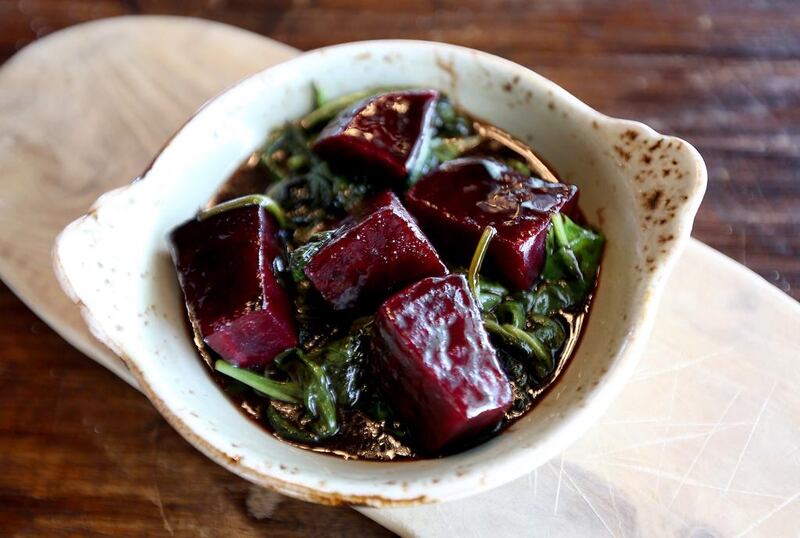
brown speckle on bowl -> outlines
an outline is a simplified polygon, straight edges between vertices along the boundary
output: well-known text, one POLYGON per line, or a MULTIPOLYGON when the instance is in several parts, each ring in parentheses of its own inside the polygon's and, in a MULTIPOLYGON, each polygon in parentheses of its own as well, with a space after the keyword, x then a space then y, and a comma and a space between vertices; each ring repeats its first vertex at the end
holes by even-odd
POLYGON ((605 207, 601 207, 596 210, 597 222, 598 226, 602 229, 605 225, 605 207))
POLYGON ((616 153, 620 158, 626 162, 630 161, 631 157, 631 153, 621 146, 617 145, 614 145, 613 148, 616 153))
POLYGON ((624 139, 630 142, 632 142, 636 140, 639 134, 636 131, 629 129, 620 135, 620 138, 624 139))
MULTIPOLYGON (((677 189, 676 177, 683 173, 675 162, 679 161, 688 168, 685 172, 691 178, 695 171, 690 162, 680 157, 673 159, 670 167, 670 157, 676 153, 673 149, 668 156, 660 155, 655 150, 666 153, 657 134, 631 123, 626 124, 607 120, 595 113, 594 118, 581 108, 572 107, 569 101, 563 101, 560 93, 557 100, 553 90, 547 90, 545 85, 539 91, 545 90, 549 96, 534 105, 538 112, 546 114, 546 107, 559 112, 565 116, 569 110, 572 116, 578 116, 580 124, 584 117, 591 123, 594 134, 613 135, 612 143, 605 147, 602 153, 596 151, 598 162, 605 164, 606 158, 624 169, 625 174, 618 174, 624 178, 635 176, 640 183, 634 182, 628 185, 620 182, 618 190, 614 184, 611 189, 625 192, 627 206, 641 223, 645 221, 664 223, 667 219, 675 216, 674 206, 687 201, 687 196, 679 197, 687 187, 688 180, 677 189), (649 202, 656 190, 661 193, 652 202, 653 208, 649 210, 649 202), (648 165, 658 161, 659 166, 641 166, 640 161, 648 165), (614 143, 619 144, 619 150, 609 148, 614 143), (646 161, 642 154, 649 150, 646 161), (617 158, 617 154, 624 158, 624 162, 617 158), (669 174, 663 173, 666 168, 670 170, 669 174), (665 180, 668 176, 671 185, 665 180), (622 124, 621 130, 616 128, 622 124), (630 200, 634 202, 631 208, 630 200)), ((274 476, 265 470, 273 466, 268 453, 265 458, 251 458, 251 449, 246 450, 231 449, 229 444, 222 450, 203 437, 202 427, 194 428, 194 424, 204 421, 193 412, 186 412, 194 419, 186 422, 180 412, 171 410, 149 385, 138 365, 120 353, 121 346, 113 346, 115 350, 134 374, 138 384, 172 425, 193 444, 209 456, 228 467, 235 466, 235 472, 242 476, 263 486, 272 487, 284 493, 308 500, 330 504, 361 504, 374 506, 419 504, 438 501, 432 485, 429 491, 416 489, 417 479, 408 478, 411 485, 404 483, 404 492, 400 495, 395 488, 393 492, 376 490, 380 495, 356 495, 344 493, 338 486, 338 477, 329 484, 312 474, 310 478, 317 478, 313 482, 302 475, 307 471, 294 468, 287 472, 298 473, 304 478, 292 477, 290 481, 284 476, 274 476), (418 495, 422 490, 429 495, 418 495)), ((655 258, 661 258, 658 243, 667 244, 667 250, 672 251, 673 243, 666 243, 674 240, 669 234, 674 231, 676 238, 681 239, 684 232, 679 229, 674 230, 668 227, 652 229, 649 225, 646 238, 650 243, 649 253, 642 254, 630 263, 643 264, 646 255, 648 263, 652 264, 655 258)), ((460 70, 456 72, 454 59, 459 56, 443 54, 439 58, 434 51, 428 58, 435 61, 436 67, 433 74, 439 83, 450 81, 454 89, 463 75, 459 76, 460 70)), ((519 104, 532 101, 534 97, 533 92, 516 85, 521 82, 518 76, 509 81, 507 77, 495 78, 495 91, 500 84, 508 94, 507 100, 519 104)), ((404 58, 401 54, 393 58, 394 52, 378 52, 347 53, 347 60, 368 60, 390 64, 394 61, 398 62, 404 58)), ((468 474, 468 481, 474 485, 477 481, 471 479, 480 468, 460 465, 452 472, 460 477, 468 474)), ((601 227, 610 224, 612 213, 604 215, 602 210, 594 208, 601 227)), ((428 477, 427 484, 437 484, 441 481, 456 480, 450 473, 439 478, 428 477)), ((589 394, 591 378, 587 378, 575 392, 581 391, 585 394, 589 394)), ((490 479, 497 480, 498 476, 482 473, 476 477, 483 484, 490 479)), ((115 340, 121 333, 112 332, 110 337, 104 333, 100 334, 103 340, 115 340)), ((663 138, 664 144, 667 148, 674 146, 680 148, 680 142, 669 142, 671 138, 663 138)), ((145 311, 155 326, 160 320, 160 316, 150 317, 151 312, 145 311)), ((157 346, 158 333, 154 333, 152 345, 157 346)), ((134 280, 140 284, 145 284, 135 277, 139 275, 134 271, 134 280)), ((154 313, 161 314, 162 306, 157 313, 155 305, 151 305, 154 313)), ((122 273, 126 270, 121 264, 117 272, 122 273)), ((482 57, 476 57, 476 64, 480 66, 482 57)), ((647 275, 638 274, 639 280, 646 279, 647 275)), ((170 317, 175 318, 179 316, 177 309, 170 317)), ((188 399, 192 404, 199 396, 188 399)), ((618 206, 609 204, 608 211, 618 206)), ((200 387, 197 392, 201 395, 205 392, 200 387)), ((287 473, 286 464, 280 467, 287 473)), ((379 479, 371 475, 368 480, 379 479)), ((107 216, 104 209, 103 222, 107 216)), ((209 436, 215 440, 220 436, 209 436)), ((527 140, 532 143, 531 137, 527 136, 527 140)), ((366 67, 366 62, 362 62, 362 67, 366 67)), ((93 212, 94 219, 99 217, 93 212)), ((272 460, 277 467, 278 461, 272 460)), ((640 274, 643 269, 637 267, 640 274)), ((110 326, 114 326, 113 317, 110 326)), ((569 136, 576 136, 571 131, 569 136)), ((591 146, 594 151, 598 146, 591 146)), ((529 441, 526 446, 533 446, 529 441)), ((370 488, 369 493, 376 491, 370 488)), ((584 128, 589 126, 583 123, 584 128)), ((159 276, 155 274, 151 278, 159 276)), ((162 315, 166 317, 166 311, 162 315)), ((490 73, 487 78, 491 79, 490 73)))
POLYGON ((458 81, 458 74, 456 71, 452 60, 446 60, 440 56, 436 54, 435 60, 436 66, 441 70, 447 74, 450 79, 450 85, 454 90, 458 81))
POLYGON ((662 190, 656 189, 642 194, 643 201, 646 209, 656 210, 658 206, 660 201, 664 194, 662 190))

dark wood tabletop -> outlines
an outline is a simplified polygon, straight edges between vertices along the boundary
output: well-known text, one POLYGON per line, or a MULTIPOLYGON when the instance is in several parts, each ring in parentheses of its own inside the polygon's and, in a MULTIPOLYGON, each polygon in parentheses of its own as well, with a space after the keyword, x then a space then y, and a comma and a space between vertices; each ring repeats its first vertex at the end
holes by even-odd
MULTIPOLYGON (((146 13, 193 15, 247 28, 305 50, 344 41, 391 37, 439 40, 486 50, 530 67, 568 89, 590 105, 610 115, 638 119, 663 132, 683 137, 698 148, 708 164, 710 183, 696 222, 694 236, 753 269, 789 295, 800 299, 800 3, 795 0, 571 0, 539 2, 524 0, 415 0, 391 2, 359 0, 170 0, 0 0, 0 62, 37 38, 76 23, 115 15, 146 13)), ((3 286, 0 294, 0 536, 136 535, 235 536, 382 536, 390 533, 350 509, 315 506, 260 490, 205 459, 174 432, 142 396, 63 341, 3 286)))

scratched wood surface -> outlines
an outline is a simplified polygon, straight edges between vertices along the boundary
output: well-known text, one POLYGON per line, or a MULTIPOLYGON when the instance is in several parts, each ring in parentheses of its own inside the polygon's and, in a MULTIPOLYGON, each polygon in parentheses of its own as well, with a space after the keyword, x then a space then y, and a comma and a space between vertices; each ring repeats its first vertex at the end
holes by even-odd
MULTIPOLYGON (((455 1, 366 2, 362 0, 278 2, 234 1, 0 1, 0 61, 33 40, 63 27, 96 18, 133 13, 168 13, 201 16, 244 27, 303 49, 337 42, 382 37, 402 37, 441 40, 484 49, 529 66, 560 83, 589 104, 610 114, 640 119, 665 132, 680 135, 699 147, 710 168, 709 192, 698 217, 695 236, 756 270, 789 294, 800 298, 800 5, 792 1, 741 0, 650 2, 563 1, 534 6, 527 2, 455 1)), ((0 456, 5 465, 0 480, 0 535, 219 534, 293 536, 318 535, 383 535, 385 531, 349 510, 313 506, 281 497, 268 497, 205 460, 176 435, 141 396, 64 343, 4 287, 0 291, 0 456)))
POLYGON ((695 236, 750 267, 796 298, 800 297, 800 4, 795 0, 672 0, 663 2, 639 0, 567 0, 544 2, 521 0, 409 0, 402 2, 353 0, 115 0, 0 0, 0 61, 28 43, 55 30, 87 20, 124 14, 147 13, 190 15, 217 20, 257 32, 304 50, 339 42, 387 37, 429 39, 461 44, 499 54, 534 69, 575 93, 580 99, 610 115, 640 119, 658 130, 686 138, 704 154, 710 171, 709 191, 697 221, 695 236))

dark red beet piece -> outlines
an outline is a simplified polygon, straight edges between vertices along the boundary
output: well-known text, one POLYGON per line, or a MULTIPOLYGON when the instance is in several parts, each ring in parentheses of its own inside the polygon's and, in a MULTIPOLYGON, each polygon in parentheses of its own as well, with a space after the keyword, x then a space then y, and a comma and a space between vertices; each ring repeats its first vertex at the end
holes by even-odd
POLYGON ((313 150, 337 169, 382 180, 399 181, 407 176, 425 151, 435 104, 439 94, 434 90, 411 90, 385 93, 364 100, 338 115, 322 132, 313 145, 313 150))
POLYGON ((272 216, 262 207, 254 205, 229 210, 203 220, 193 219, 176 228, 170 235, 172 255, 194 329, 208 346, 228 362, 239 367, 263 367, 284 349, 297 345, 298 341, 288 295, 273 273, 273 261, 282 251, 276 235, 277 226, 272 216))
POLYGON ((434 453, 455 442, 462 442, 498 424, 513 401, 510 384, 497 359, 481 320, 480 314, 463 275, 426 278, 393 295, 379 308, 376 318, 375 348, 373 367, 393 408, 410 427, 417 442, 425 452, 434 453))
POLYGON ((405 195, 408 208, 435 244, 466 263, 473 251, 484 228, 489 224, 497 228, 497 234, 490 244, 487 261, 490 268, 501 275, 507 283, 519 289, 529 289, 540 273, 544 262, 546 237, 552 212, 561 211, 569 215, 575 212, 578 192, 575 186, 548 182, 527 176, 500 162, 474 157, 447 162, 415 184, 405 195))
POLYGON ((357 222, 346 227, 316 253, 305 268, 305 274, 322 296, 334 309, 342 310, 367 301, 376 304, 394 290, 421 278, 447 274, 447 269, 430 243, 412 218, 393 193, 386 191, 365 202, 362 210, 365 214, 357 222))

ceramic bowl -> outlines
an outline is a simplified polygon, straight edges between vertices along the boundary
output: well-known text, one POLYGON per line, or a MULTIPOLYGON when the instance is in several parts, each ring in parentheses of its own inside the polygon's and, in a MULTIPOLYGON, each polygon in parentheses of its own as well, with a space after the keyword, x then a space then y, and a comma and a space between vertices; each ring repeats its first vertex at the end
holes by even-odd
POLYGON ((66 292, 79 304, 92 333, 123 359, 144 392, 174 428, 214 461, 251 481, 309 501, 379 506, 431 503, 465 496, 503 484, 533 470, 566 448, 602 414, 631 373, 649 334, 662 287, 688 236, 706 184, 706 170, 699 153, 683 140, 659 134, 640 123, 610 118, 598 113, 554 83, 521 66, 489 54, 445 44, 403 41, 375 41, 342 45, 313 51, 247 78, 206 104, 170 141, 146 171, 130 185, 103 195, 86 215, 70 224, 58 237, 54 254, 56 270, 66 292), (580 186, 580 204, 588 220, 606 233, 607 245, 593 311, 576 355, 556 386, 538 406, 501 435, 469 451, 440 459, 390 463, 348 461, 295 448, 274 438, 245 417, 212 382, 191 341, 184 322, 185 312, 164 237, 173 227, 192 216, 241 162, 262 145, 271 129, 310 110, 312 80, 331 97, 370 87, 412 86, 431 87, 447 92, 458 105, 529 143, 566 181, 580 186))

